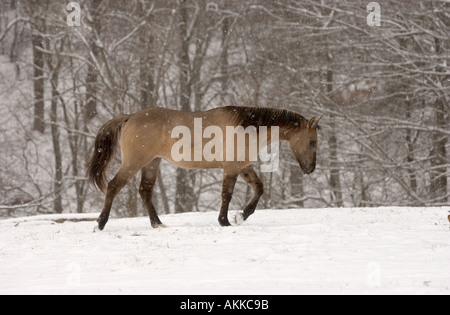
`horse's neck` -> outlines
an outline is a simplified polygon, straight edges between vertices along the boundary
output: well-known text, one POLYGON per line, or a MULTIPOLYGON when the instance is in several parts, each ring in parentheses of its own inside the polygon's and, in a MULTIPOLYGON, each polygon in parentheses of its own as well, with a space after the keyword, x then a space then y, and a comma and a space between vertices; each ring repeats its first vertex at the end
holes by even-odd
POLYGON ((291 138, 293 134, 293 131, 286 127, 273 126, 269 126, 271 127, 268 127, 268 138, 271 139, 275 137, 272 137, 272 132, 276 131, 275 130, 274 127, 278 127, 278 140, 277 142, 285 141, 289 141, 291 138))
POLYGON ((266 136, 267 138, 267 146, 271 146, 269 145, 274 144, 284 141, 289 141, 292 135, 292 131, 290 131, 286 128, 277 126, 267 126, 267 132, 263 132, 263 130, 261 127, 257 129, 258 131, 258 138, 266 136))

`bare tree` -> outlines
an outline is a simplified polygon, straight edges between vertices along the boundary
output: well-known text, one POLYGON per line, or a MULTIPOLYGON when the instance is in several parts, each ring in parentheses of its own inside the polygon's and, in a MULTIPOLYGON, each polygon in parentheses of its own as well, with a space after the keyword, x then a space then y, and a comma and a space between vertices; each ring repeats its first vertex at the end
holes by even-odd
POLYGON ((44 47, 44 40, 43 36, 46 26, 45 21, 42 17, 42 12, 46 8, 42 8, 38 1, 30 1, 27 8, 31 15, 31 22, 32 32, 31 39, 33 51, 33 62, 34 72, 33 76, 34 98, 34 118, 33 129, 43 134, 45 130, 44 117, 44 56, 42 51, 44 47))
POLYGON ((95 63, 94 59, 98 58, 100 54, 99 39, 102 24, 100 20, 101 16, 102 0, 93 0, 89 2, 88 12, 90 13, 90 32, 88 40, 90 50, 91 54, 89 58, 88 71, 86 77, 86 98, 85 117, 85 121, 88 122, 97 115, 97 94, 98 90, 97 86, 98 76, 98 70, 94 67, 95 63))

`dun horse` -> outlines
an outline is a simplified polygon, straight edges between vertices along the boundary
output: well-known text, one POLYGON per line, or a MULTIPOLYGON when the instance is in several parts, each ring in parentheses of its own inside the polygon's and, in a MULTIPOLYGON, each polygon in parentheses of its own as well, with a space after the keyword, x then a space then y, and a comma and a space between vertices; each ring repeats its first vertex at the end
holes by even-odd
MULTIPOLYGON (((201 169, 222 168, 224 172, 222 188, 222 203, 218 219, 221 226, 230 226, 228 210, 238 175, 251 186, 255 195, 242 214, 242 219, 247 220, 254 212, 263 193, 263 185, 251 165, 255 162, 249 158, 250 155, 248 151, 244 159, 200 159, 174 159, 173 148, 179 139, 174 138, 172 132, 178 126, 184 126, 193 131, 195 120, 201 118, 203 131, 212 125, 225 131, 228 126, 256 127, 256 131, 260 127, 279 127, 279 141, 288 141, 297 161, 305 174, 310 174, 315 170, 316 161, 318 120, 314 118, 308 120, 296 113, 286 110, 266 108, 238 107, 230 106, 207 111, 192 113, 182 112, 160 108, 152 108, 130 115, 121 115, 111 120, 101 127, 96 138, 93 156, 88 167, 88 174, 91 182, 107 195, 103 210, 97 221, 99 229, 103 230, 108 220, 114 198, 133 176, 141 170, 142 174, 139 192, 148 211, 152 227, 164 227, 158 216, 152 201, 152 195, 161 160, 165 159, 180 168, 201 169), (105 172, 115 152, 120 137, 122 165, 113 179, 107 184, 105 172)), ((228 142, 222 140, 220 149, 225 156, 229 149, 240 149, 227 147, 228 142)), ((249 145, 245 141, 245 151, 249 150, 249 145)), ((207 139, 202 139, 202 144, 205 145, 207 139)), ((192 144, 193 155, 195 147, 192 144)), ((264 149, 258 146, 258 150, 264 149)))

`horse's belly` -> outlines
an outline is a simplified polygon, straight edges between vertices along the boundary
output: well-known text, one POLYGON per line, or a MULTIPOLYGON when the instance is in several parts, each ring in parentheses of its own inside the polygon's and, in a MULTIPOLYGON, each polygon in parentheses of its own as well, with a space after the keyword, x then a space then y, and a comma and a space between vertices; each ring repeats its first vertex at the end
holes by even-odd
POLYGON ((249 162, 235 162, 213 161, 174 161, 174 160, 170 158, 166 158, 166 160, 172 164, 178 167, 186 169, 209 169, 232 168, 241 169, 250 164, 249 162))

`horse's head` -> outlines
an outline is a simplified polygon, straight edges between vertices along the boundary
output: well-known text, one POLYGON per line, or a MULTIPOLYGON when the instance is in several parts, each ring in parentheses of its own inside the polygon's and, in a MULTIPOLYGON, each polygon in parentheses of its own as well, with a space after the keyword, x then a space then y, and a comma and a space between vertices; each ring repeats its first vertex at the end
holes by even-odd
POLYGON ((292 135, 289 141, 290 146, 302 170, 305 174, 309 174, 313 173, 316 167, 316 163, 317 141, 317 132, 320 128, 319 123, 320 119, 313 118, 305 124, 294 133, 292 135))

